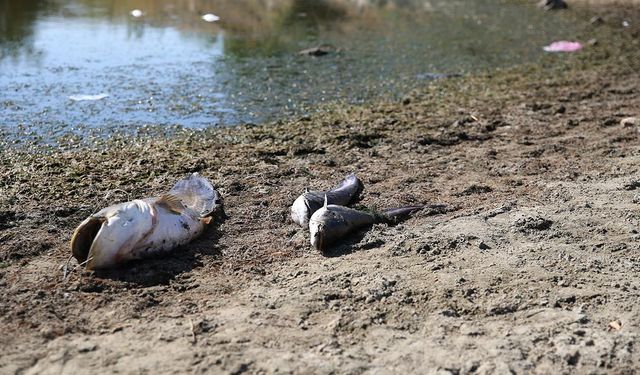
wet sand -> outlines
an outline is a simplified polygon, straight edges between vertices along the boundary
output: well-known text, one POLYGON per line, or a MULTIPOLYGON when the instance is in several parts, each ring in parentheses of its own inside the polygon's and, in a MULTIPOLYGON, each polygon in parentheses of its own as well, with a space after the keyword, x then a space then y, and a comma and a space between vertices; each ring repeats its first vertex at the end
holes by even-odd
POLYGON ((623 118, 640 117, 639 11, 630 7, 574 7, 584 20, 583 42, 596 38, 598 43, 572 55, 548 55, 541 64, 443 80, 407 94, 402 101, 354 107, 331 107, 318 116, 266 125, 181 133, 173 138, 112 139, 101 150, 45 151, 6 149, 1 153, 0 240, 0 351, 0 373, 185 373, 509 373, 632 373, 639 367, 639 263, 640 146, 638 125, 620 125, 623 118), (132 263, 120 269, 96 274, 80 271, 72 259, 66 278, 62 268, 70 254, 68 244, 73 228, 90 213, 115 202, 161 193, 178 178, 195 171, 210 178, 225 198, 226 216, 197 241, 163 257, 132 263), (381 208, 420 203, 446 203, 447 212, 423 212, 397 226, 376 225, 351 237, 325 257, 310 248, 306 232, 289 221, 288 207, 305 187, 328 188, 350 172, 357 172, 366 186, 360 205, 381 208), (606 21, 599 27, 588 22, 596 14, 606 21), (632 26, 624 29, 617 21, 624 17, 632 26))

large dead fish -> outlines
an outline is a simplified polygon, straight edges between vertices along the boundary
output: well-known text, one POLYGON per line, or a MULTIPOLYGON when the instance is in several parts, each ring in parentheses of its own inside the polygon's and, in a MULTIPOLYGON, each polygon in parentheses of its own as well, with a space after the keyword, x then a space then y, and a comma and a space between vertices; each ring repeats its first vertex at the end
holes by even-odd
POLYGON ((361 181, 353 173, 344 179, 339 185, 326 192, 320 191, 307 191, 295 200, 291 208, 291 216, 294 222, 303 227, 307 225, 312 214, 322 207, 326 197, 328 204, 343 205, 347 205, 356 199, 364 187, 361 181))
POLYGON ((86 269, 105 268, 160 252, 169 250, 186 243, 200 235, 206 225, 210 223, 211 217, 221 206, 220 196, 208 180, 195 173, 176 183, 169 192, 159 197, 135 200, 105 208, 86 219, 74 231, 71 242, 72 255, 82 264, 86 263, 86 269))
POLYGON ((318 250, 325 251, 328 247, 352 232, 356 230, 375 223, 388 222, 395 222, 419 210, 425 208, 425 206, 412 206, 388 210, 378 213, 372 213, 361 211, 338 205, 334 205, 326 204, 314 213, 309 220, 310 238, 312 246, 318 250))

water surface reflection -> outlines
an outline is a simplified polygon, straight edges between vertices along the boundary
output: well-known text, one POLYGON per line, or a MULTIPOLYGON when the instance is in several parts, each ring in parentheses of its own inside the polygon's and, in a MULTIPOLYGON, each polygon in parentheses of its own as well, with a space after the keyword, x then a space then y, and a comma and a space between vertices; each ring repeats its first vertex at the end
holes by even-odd
POLYGON ((378 98, 393 98, 433 77, 429 73, 454 73, 513 64, 538 59, 541 46, 553 39, 572 36, 572 22, 561 14, 547 15, 524 3, 494 0, 421 1, 417 0, 176 0, 0 0, 0 107, 2 111, 2 131, 12 134, 22 130, 50 138, 65 132, 108 132, 117 128, 134 129, 145 124, 202 127, 271 120, 290 114, 303 114, 318 108, 322 103, 340 101, 355 103, 378 98), (332 45, 339 51, 319 58, 298 55, 298 51, 324 43, 332 45), (104 93, 109 97, 96 101, 73 101, 68 98, 73 95, 96 95, 104 93), (201 20, 204 13, 216 13, 222 20, 211 23, 201 20), (140 9, 144 16, 136 18, 131 15, 132 9, 140 9))

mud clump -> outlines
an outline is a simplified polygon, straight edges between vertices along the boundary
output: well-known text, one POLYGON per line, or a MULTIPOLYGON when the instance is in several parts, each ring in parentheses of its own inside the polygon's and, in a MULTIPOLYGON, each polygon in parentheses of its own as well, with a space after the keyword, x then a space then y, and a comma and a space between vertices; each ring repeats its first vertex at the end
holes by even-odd
POLYGON ((539 216, 531 216, 527 217, 516 219, 515 225, 520 231, 525 232, 545 231, 552 227, 553 221, 539 216))
POLYGON ((493 190, 492 188, 488 186, 478 185, 473 185, 462 191, 455 194, 454 195, 458 197, 467 196, 477 194, 482 194, 492 192, 493 190))
POLYGON ((8 210, 2 210, 0 213, 0 230, 10 228, 19 225, 19 221, 24 220, 27 216, 23 213, 19 213, 14 211, 8 210))

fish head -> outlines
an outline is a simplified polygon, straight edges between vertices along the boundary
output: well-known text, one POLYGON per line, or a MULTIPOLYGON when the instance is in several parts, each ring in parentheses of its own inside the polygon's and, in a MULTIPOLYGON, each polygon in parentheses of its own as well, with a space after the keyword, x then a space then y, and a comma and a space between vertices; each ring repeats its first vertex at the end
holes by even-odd
POLYGON ((142 200, 133 201, 108 207, 89 217, 78 226, 74 232, 71 242, 72 253, 81 264, 85 264, 88 270, 112 266, 133 257, 131 250, 153 230, 155 218, 155 210, 151 204, 142 200))
POLYGON ((325 199, 325 195, 314 191, 307 191, 297 198, 294 202, 291 208, 291 217, 294 222, 303 227, 307 226, 310 218, 316 211, 322 207, 325 199))
POLYGON ((331 211, 326 207, 322 207, 314 213, 309 220, 310 241, 312 246, 316 249, 322 252, 326 250, 326 246, 330 244, 331 240, 331 227, 334 219, 331 211))
POLYGON ((324 225, 320 222, 315 222, 309 221, 310 236, 310 240, 311 244, 315 249, 320 251, 324 251, 325 247, 325 240, 324 242, 325 234, 325 230, 324 225))
POLYGON ((338 241, 351 232, 366 225, 372 224, 376 222, 376 217, 370 213, 361 211, 338 205, 326 205, 314 213, 309 220, 310 239, 313 247, 323 252, 327 250, 328 246, 338 241))
POLYGON ((293 221, 299 225, 304 227, 309 223, 309 219, 312 213, 310 208, 309 203, 305 195, 303 194, 296 199, 291 207, 291 216, 293 221))

